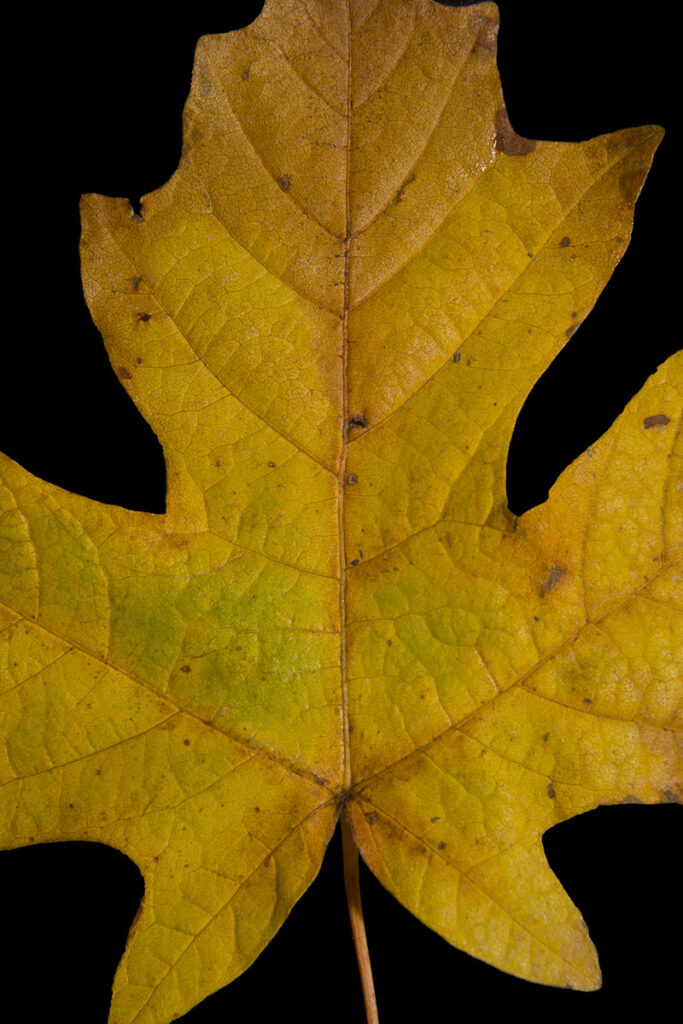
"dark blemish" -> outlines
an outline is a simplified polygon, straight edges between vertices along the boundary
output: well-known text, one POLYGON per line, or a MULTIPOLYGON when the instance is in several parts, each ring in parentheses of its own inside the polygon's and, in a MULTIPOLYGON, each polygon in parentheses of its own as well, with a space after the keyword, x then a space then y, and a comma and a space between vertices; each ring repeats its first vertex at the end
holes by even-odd
POLYGON ((137 292, 141 283, 143 279, 140 277, 134 277, 131 282, 131 289, 133 292, 137 292))
POLYGON ((563 565, 555 564, 550 567, 547 578, 540 586, 540 594, 542 597, 557 587, 566 574, 566 569, 563 565))
POLYGON ((291 178, 288 174, 284 174, 276 180, 281 189, 286 192, 290 190, 291 184, 291 178))
POLYGON ((642 805, 644 802, 634 795, 630 794, 621 800, 621 804, 635 804, 642 805))
POLYGON ((552 799, 556 798, 556 794, 552 780, 547 786, 547 790, 548 796, 552 799))
POLYGON ((215 464, 214 462, 215 467, 220 468, 222 464, 220 459, 216 459, 215 464))
POLYGON ((576 323, 571 325, 566 329, 565 334, 568 339, 572 339, 571 338, 577 331, 580 324, 576 323))
POLYGON ((392 641, 391 639, 387 639, 386 643, 388 647, 389 646, 392 646, 392 641))
POLYGON ((153 862, 158 864, 159 858, 155 856, 153 859, 153 862))
POLYGON ((143 361, 142 357, 137 357, 136 359, 136 363, 137 365, 141 365, 143 362, 143 361))
POLYGON ((142 313, 138 313, 138 319, 143 322, 148 322, 151 318, 151 314, 144 312, 142 313))
POLYGON ((379 820, 379 816, 378 812, 369 812, 364 815, 366 820, 370 825, 375 824, 379 820))
POLYGON ((35 837, 33 836, 29 836, 28 839, 29 842, 32 843, 35 841, 35 837))
POLYGON ((180 671, 184 673, 190 673, 192 667, 188 664, 181 666, 180 671))
POLYGON ((446 842, 442 841, 440 843, 439 841, 438 848, 439 850, 443 850, 446 846, 447 845, 446 842))
POLYGON ((189 746, 190 746, 190 740, 186 738, 187 739, 184 739, 183 743, 186 747, 189 746))
POLYGON ((395 199, 396 203, 402 202, 405 197, 405 191, 408 185, 410 185, 415 179, 416 176, 413 172, 409 177, 403 184, 397 194, 395 199))
POLYGON ((435 823, 440 820, 440 817, 438 816, 434 816, 436 817, 432 817, 430 820, 431 823, 435 823))
POLYGON ((546 733, 542 735, 541 740, 542 738, 542 742, 546 743, 548 741, 550 733, 546 731, 546 733))
POLYGON ((660 794, 663 800, 668 803, 676 803, 681 801, 681 793, 669 788, 664 788, 660 794))
POLYGON ((101 774, 101 768, 100 770, 99 768, 95 770, 95 774, 98 776, 102 775, 101 774))
POLYGON ((272 461, 268 461, 267 465, 268 465, 269 468, 275 468, 276 464, 272 461))
POLYGON ((320 786, 325 786, 326 782, 324 778, 321 777, 314 774, 313 779, 316 784, 320 786))
POLYGON ((74 804, 73 803, 69 803, 69 808, 72 809, 74 808, 74 804))
POLYGON ((573 319, 575 319, 579 316, 578 315, 577 311, 573 311, 571 314, 571 318, 573 319))
POLYGON ((360 558, 363 558, 364 556, 363 550, 359 549, 359 554, 360 558))
POLYGON ((348 431, 354 428, 367 428, 367 421, 364 413, 360 413, 353 416, 346 421, 346 430, 348 431))
POLYGON ((666 426, 670 422, 670 418, 664 414, 657 414, 646 417, 643 421, 643 426, 645 429, 649 429, 660 426, 666 426))
POLYGON ((354 474, 350 474, 346 479, 346 483, 349 485, 353 485, 357 484, 358 480, 358 477, 354 474))
POLYGON ((461 359, 461 354, 459 350, 454 353, 452 360, 455 363, 459 363, 461 359))
POLYGON ((530 252, 527 252, 527 255, 529 259, 533 259, 534 258, 534 254, 530 252))
POLYGON ((260 808, 259 806, 255 806, 254 808, 254 812, 256 813, 260 813, 260 808))
POLYGON ((537 144, 535 140, 526 139, 518 135, 511 126, 506 109, 502 106, 497 112, 495 118, 495 131, 494 142, 496 150, 510 156, 523 156, 534 151, 537 144))
POLYGON ((350 564, 353 566, 355 566, 359 564, 359 559, 353 559, 350 564))
POLYGON ((533 619, 535 622, 539 622, 540 620, 540 618, 534 614, 533 619))
POLYGON ((565 236, 560 240, 559 244, 559 248, 564 248, 568 247, 571 243, 570 242, 570 238, 567 236, 565 236))
POLYGON ((132 375, 129 370, 125 367, 119 367, 117 371, 118 375, 121 380, 128 380, 132 379, 132 375))
POLYGON ((241 78, 244 82, 245 81, 249 80, 250 74, 249 68, 242 72, 241 78))
POLYGON ((583 700, 584 703, 588 705, 592 705, 593 703, 592 699, 587 697, 584 697, 583 700))

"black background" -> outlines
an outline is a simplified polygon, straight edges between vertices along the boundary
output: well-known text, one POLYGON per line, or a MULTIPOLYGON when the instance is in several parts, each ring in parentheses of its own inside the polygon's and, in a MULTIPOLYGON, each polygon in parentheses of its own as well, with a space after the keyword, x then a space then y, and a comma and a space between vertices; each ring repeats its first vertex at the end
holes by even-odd
MULTIPOLYGON (((259 12, 259 2, 213 5, 197 0, 175 14, 158 4, 123 9, 100 5, 81 15, 58 8, 39 15, 28 5, 3 15, 3 210, 6 263, 1 353, 0 449, 48 480, 97 499, 160 513, 164 504, 164 466, 160 447, 115 378, 81 296, 78 260, 78 198, 84 191, 137 198, 168 179, 180 155, 180 112, 189 84, 194 44, 199 35, 240 27, 259 12)), ((502 0, 499 62, 510 120, 519 133, 533 138, 575 140, 642 123, 661 123, 668 130, 639 203, 632 245, 591 315, 533 391, 520 417, 509 457, 509 504, 518 513, 543 500, 560 470, 604 431, 651 371, 680 344, 675 318, 680 289, 672 256, 680 222, 675 169, 680 127, 674 111, 677 36, 655 4, 630 18, 621 4, 502 0)), ((507 1013, 541 1017, 605 1020, 648 999, 655 1019, 674 1008, 681 966, 681 807, 601 808, 552 830, 544 839, 550 862, 586 919, 601 955, 605 986, 590 996, 520 982, 455 950, 412 918, 364 871, 364 897, 382 1024, 507 1013)), ((16 994, 22 1008, 3 1019, 27 1022, 66 1019, 72 1024, 106 1024, 111 980, 142 891, 140 872, 122 854, 97 844, 64 843, 0 854, 0 901, 4 944, 0 1005, 16 994)), ((344 904, 339 843, 335 836, 319 876, 266 951, 245 975, 182 1018, 189 1024, 235 1021, 364 1022, 344 904)))

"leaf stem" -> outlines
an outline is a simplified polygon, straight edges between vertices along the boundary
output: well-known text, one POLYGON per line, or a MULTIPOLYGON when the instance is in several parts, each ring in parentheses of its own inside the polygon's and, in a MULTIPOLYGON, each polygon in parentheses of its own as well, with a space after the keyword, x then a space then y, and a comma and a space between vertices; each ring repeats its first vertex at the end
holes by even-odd
POLYGON ((351 927, 362 986, 366 1014, 367 1024, 379 1024, 370 956, 367 941, 361 900, 358 849, 356 845, 346 811, 341 816, 342 843, 345 887, 351 927))

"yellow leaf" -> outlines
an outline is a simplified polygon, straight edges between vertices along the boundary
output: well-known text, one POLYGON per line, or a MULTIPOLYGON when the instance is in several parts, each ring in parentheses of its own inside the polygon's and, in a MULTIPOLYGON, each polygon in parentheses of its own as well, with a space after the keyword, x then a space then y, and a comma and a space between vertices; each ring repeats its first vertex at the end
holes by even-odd
POLYGON ((199 42, 180 169, 134 213, 126 199, 83 197, 83 288, 117 374, 163 444, 168 476, 167 513, 156 516, 95 503, 43 482, 9 459, 2 459, 1 502, 2 845, 77 838, 101 841, 127 853, 143 871, 146 893, 115 982, 110 1024, 166 1024, 247 968, 315 876, 342 807, 367 865, 403 904, 451 943, 511 973, 548 984, 591 990, 599 983, 598 961, 580 916, 547 864, 540 838, 550 826, 602 803, 680 801, 682 464, 680 421, 683 381, 680 353, 661 366, 604 437, 560 475, 547 503, 516 519, 506 508, 505 465, 513 424, 529 390, 591 308, 627 245, 634 203, 661 134, 657 128, 630 129, 583 143, 532 142, 515 135, 505 113, 495 67, 496 8, 491 4, 450 10, 430 1, 270 0, 252 27, 199 42))

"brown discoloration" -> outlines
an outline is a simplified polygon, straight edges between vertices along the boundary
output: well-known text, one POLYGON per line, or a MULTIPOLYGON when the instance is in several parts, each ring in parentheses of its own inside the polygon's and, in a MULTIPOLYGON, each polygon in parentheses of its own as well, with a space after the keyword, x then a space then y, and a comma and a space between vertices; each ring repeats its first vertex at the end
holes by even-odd
POLYGON ((580 325, 579 323, 574 323, 565 330, 565 334, 568 340, 575 334, 578 329, 580 325))
POLYGON ((117 369, 117 374, 121 380, 128 380, 132 379, 132 374, 127 368, 122 366, 117 369))
POLYGON ((683 792, 679 789, 667 788, 662 789, 660 795, 663 801, 667 803, 679 803, 683 802, 683 792))
POLYGON ((274 468, 276 467, 276 463, 274 461, 270 460, 269 460, 267 464, 269 468, 274 468))
POLYGON ((354 485, 358 483, 358 477, 354 474, 349 474, 346 479, 347 485, 354 485))
POLYGON ((583 702, 588 705, 592 705, 593 704, 593 700, 592 699, 588 697, 583 697, 583 702))
POLYGON ((151 319, 151 314, 146 312, 139 312, 137 315, 139 321, 146 323, 151 319))
POLYGON ((666 415, 662 413, 646 417, 643 421, 643 425, 644 429, 650 429, 656 427, 665 426, 670 423, 670 418, 666 415))
POLYGON ((247 69, 242 72, 241 78, 244 82, 245 81, 249 80, 250 74, 250 73, 249 69, 247 69))
POLYGON ((286 192, 291 188, 291 178, 289 174, 284 174, 276 180, 281 189, 286 192))
POLYGON ((346 430, 349 431, 355 428, 363 429, 367 428, 367 420, 364 412, 360 412, 349 418, 346 422, 346 430))
POLYGON ((566 574, 566 567, 560 564, 553 564, 550 568, 546 578, 540 587, 540 592, 541 598, 558 586, 566 574))
POLYGON ((496 113, 495 122, 495 134, 494 141, 496 150, 508 156, 523 156, 535 151, 537 144, 535 140, 526 139, 516 133, 511 125, 505 108, 501 107, 496 113))
POLYGON ((552 780, 547 787, 547 793, 550 798, 553 799, 556 797, 556 792, 552 780))
POLYGON ((367 822, 372 825, 376 824, 379 819, 379 813, 374 811, 372 812, 368 812, 364 815, 367 822))
POLYGON ((188 664, 186 664, 180 667, 180 671, 187 674, 191 672, 191 666, 188 664))
POLYGON ((435 823, 439 821, 440 819, 440 817, 439 816, 435 816, 430 819, 430 820, 431 823, 435 823))
POLYGON ((443 841, 440 841, 438 844, 438 849, 441 850, 445 849, 447 844, 443 841))
POLYGON ((143 358, 141 357, 137 357, 136 359, 136 363, 137 365, 141 365, 143 362, 143 358))
POLYGON ((642 805, 643 801, 637 797, 631 794, 629 794, 621 800, 621 804, 635 804, 642 805))
POLYGON ((636 200, 644 182, 644 174, 642 170, 638 169, 633 169, 626 172, 619 177, 619 189, 622 197, 628 205, 632 205, 636 200))
POLYGON ((560 240, 559 244, 559 248, 564 248, 568 247, 571 243, 571 239, 567 236, 565 236, 560 240))
POLYGON ((191 741, 187 738, 183 740, 183 744, 187 747, 189 747, 191 743, 191 741))
POLYGON ((359 563, 359 559, 355 559, 350 562, 351 566, 357 566, 359 563))
POLYGON ((455 363, 459 363, 461 359, 461 354, 459 350, 454 353, 452 360, 455 363))
POLYGON ((473 19, 472 26, 475 36, 475 45, 483 47, 490 52, 495 54, 497 51, 497 40, 499 25, 499 21, 498 17, 489 17, 484 14, 477 13, 473 19))
POLYGON ((547 743, 550 734, 551 733, 547 732, 543 734, 541 738, 543 743, 547 743))
POLYGON ((140 277, 134 277, 131 281, 131 292, 137 292, 143 279, 140 277))

